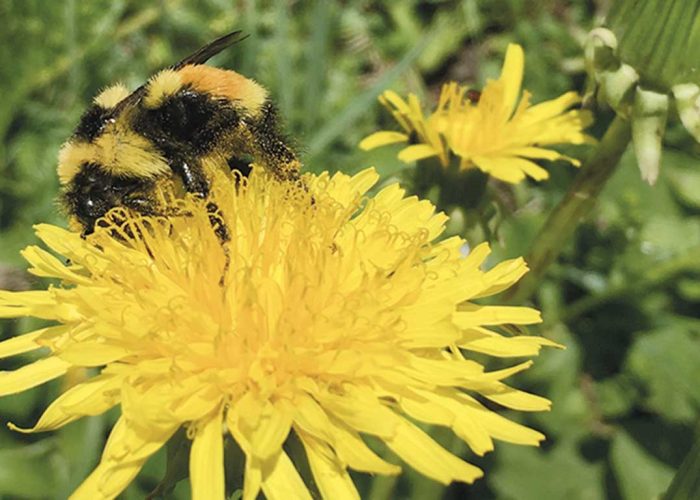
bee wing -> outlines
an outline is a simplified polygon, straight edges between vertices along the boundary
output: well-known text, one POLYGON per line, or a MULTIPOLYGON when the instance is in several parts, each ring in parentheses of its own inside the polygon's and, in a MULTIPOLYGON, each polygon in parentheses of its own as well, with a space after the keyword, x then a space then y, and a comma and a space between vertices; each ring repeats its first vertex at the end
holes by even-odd
MULTIPOLYGON (((240 30, 237 30, 216 39, 170 67, 170 69, 177 70, 187 65, 194 64, 202 64, 212 57, 228 47, 249 37, 240 30)), ((146 84, 144 84, 136 89, 136 90, 120 102, 115 108, 114 113, 117 114, 125 109, 134 105, 142 98, 146 90, 146 84)))
POLYGON ((218 38, 206 45, 202 47, 192 54, 170 67, 176 70, 188 65, 195 64, 202 64, 212 57, 230 46, 243 40, 249 36, 244 34, 239 30, 238 30, 218 38))

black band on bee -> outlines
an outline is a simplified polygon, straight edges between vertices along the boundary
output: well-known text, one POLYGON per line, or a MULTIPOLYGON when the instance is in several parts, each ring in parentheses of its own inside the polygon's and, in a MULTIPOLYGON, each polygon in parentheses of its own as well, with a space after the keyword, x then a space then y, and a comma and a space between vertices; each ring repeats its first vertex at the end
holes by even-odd
POLYGON ((239 120, 238 113, 230 105, 185 87, 181 90, 163 101, 161 105, 153 109, 141 109, 134 115, 133 126, 136 131, 153 142, 155 146, 166 154, 174 147, 187 149, 189 154, 200 155, 208 153, 217 143, 222 134, 236 126, 239 120))
POLYGON ((74 132, 73 137, 88 142, 92 141, 98 137, 102 132, 106 123, 111 116, 111 111, 99 105, 91 105, 84 113, 81 117, 79 123, 74 132))

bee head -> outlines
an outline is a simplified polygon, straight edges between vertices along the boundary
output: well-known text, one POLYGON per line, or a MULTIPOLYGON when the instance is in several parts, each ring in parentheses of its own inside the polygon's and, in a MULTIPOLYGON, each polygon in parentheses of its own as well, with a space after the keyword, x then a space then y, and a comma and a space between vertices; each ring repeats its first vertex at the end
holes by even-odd
POLYGON ((150 181, 132 177, 116 177, 107 173, 102 165, 92 163, 88 163, 83 165, 63 194, 63 204, 81 225, 85 234, 91 233, 97 220, 106 215, 110 209, 121 206, 141 208, 140 205, 147 201, 147 194, 152 185, 150 181))
POLYGON ((113 176, 150 178, 168 172, 169 168, 166 162, 150 142, 134 132, 129 122, 132 108, 122 104, 132 96, 123 85, 116 85, 105 90, 96 97, 93 103, 82 116, 72 136, 62 147, 59 156, 58 174, 60 182, 64 187, 70 185, 85 165, 98 165, 105 173, 113 176))

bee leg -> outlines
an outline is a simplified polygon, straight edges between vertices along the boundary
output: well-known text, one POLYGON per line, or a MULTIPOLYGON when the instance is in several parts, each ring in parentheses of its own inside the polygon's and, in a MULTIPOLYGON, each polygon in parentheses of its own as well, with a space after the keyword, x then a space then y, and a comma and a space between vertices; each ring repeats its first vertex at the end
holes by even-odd
MULTIPOLYGON (((210 194, 210 185, 203 172, 200 165, 194 161, 189 161, 183 159, 171 162, 171 167, 176 174, 181 178, 186 191, 204 199, 210 194)), ((221 244, 224 254, 225 259, 223 271, 219 282, 220 286, 224 284, 224 280, 230 266, 230 258, 228 247, 224 244, 230 241, 230 232, 225 222, 220 214, 219 208, 214 202, 208 201, 206 207, 210 223, 221 244)))
POLYGON ((174 173, 180 177, 187 192, 194 194, 201 198, 205 198, 208 196, 210 189, 209 183, 200 166, 196 161, 189 161, 183 158, 171 161, 170 165, 174 173))
POLYGON ((210 223, 221 244, 221 247, 224 253, 224 265, 219 282, 220 287, 224 285, 225 278, 228 272, 230 265, 230 255, 228 245, 225 244, 231 239, 229 230, 219 211, 219 207, 213 202, 208 202, 206 206, 210 223))

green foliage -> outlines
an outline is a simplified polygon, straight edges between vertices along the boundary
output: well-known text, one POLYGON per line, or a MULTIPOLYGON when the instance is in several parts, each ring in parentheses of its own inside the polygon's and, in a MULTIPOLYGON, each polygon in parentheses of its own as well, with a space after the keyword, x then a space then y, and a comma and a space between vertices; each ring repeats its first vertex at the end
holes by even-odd
MULTIPOLYGON (((385 88, 416 93, 429 101, 449 78, 478 85, 498 74, 507 42, 521 42, 526 52, 525 86, 538 102, 584 86, 581 40, 599 14, 584 0, 531 2, 519 0, 410 0, 383 3, 367 0, 298 2, 279 0, 138 2, 134 0, 45 2, 0 0, 0 80, 4 89, 0 101, 0 267, 23 270, 19 250, 34 240, 30 227, 37 222, 63 223, 57 207, 56 153, 92 96, 101 88, 119 79, 134 89, 150 74, 218 35, 237 27, 252 36, 214 61, 258 80, 271 90, 309 169, 353 172, 374 163, 386 184, 397 180, 439 203, 455 218, 448 231, 467 235, 471 243, 490 237, 494 244, 494 261, 527 253, 546 217, 570 185, 577 171, 564 163, 547 165, 551 180, 509 187, 490 182, 486 189, 490 200, 482 206, 445 192, 446 180, 416 178, 413 166, 401 164, 390 147, 362 153, 355 146, 367 133, 394 126, 375 98, 385 88), (476 209, 483 211, 484 225, 469 224, 476 209)), ((551 413, 529 416, 525 421, 549 436, 542 450, 502 444, 486 458, 463 455, 486 470, 486 477, 474 486, 454 485, 442 491, 415 474, 382 483, 363 478, 357 480, 373 498, 425 498, 428 492, 448 498, 550 499, 651 498, 664 492, 689 449, 700 406, 700 167, 700 148, 670 127, 659 183, 653 188, 640 180, 634 157, 628 153, 600 197, 593 216, 581 222, 561 257, 549 270, 534 299, 547 321, 538 332, 568 346, 565 351, 547 351, 515 382, 554 401, 551 413)), ((49 436, 23 436, 0 428, 0 497, 64 498, 95 465, 114 414, 77 422, 49 436)), ((30 426, 60 388, 52 385, 0 400, 1 420, 30 426)), ((152 458, 123 498, 141 498, 156 487, 166 474, 166 450, 152 458)), ((173 498, 188 498, 188 481, 176 482, 171 469, 162 488, 173 498)), ((29 330, 27 322, 3 324, 3 337, 29 330)), ((592 133, 600 138, 610 118, 599 113, 592 133)), ((583 157, 591 151, 574 147, 567 153, 583 157)), ((16 368, 18 360, 11 360, 2 369, 16 368)), ((9 283, 3 270, 0 289, 9 283)))

